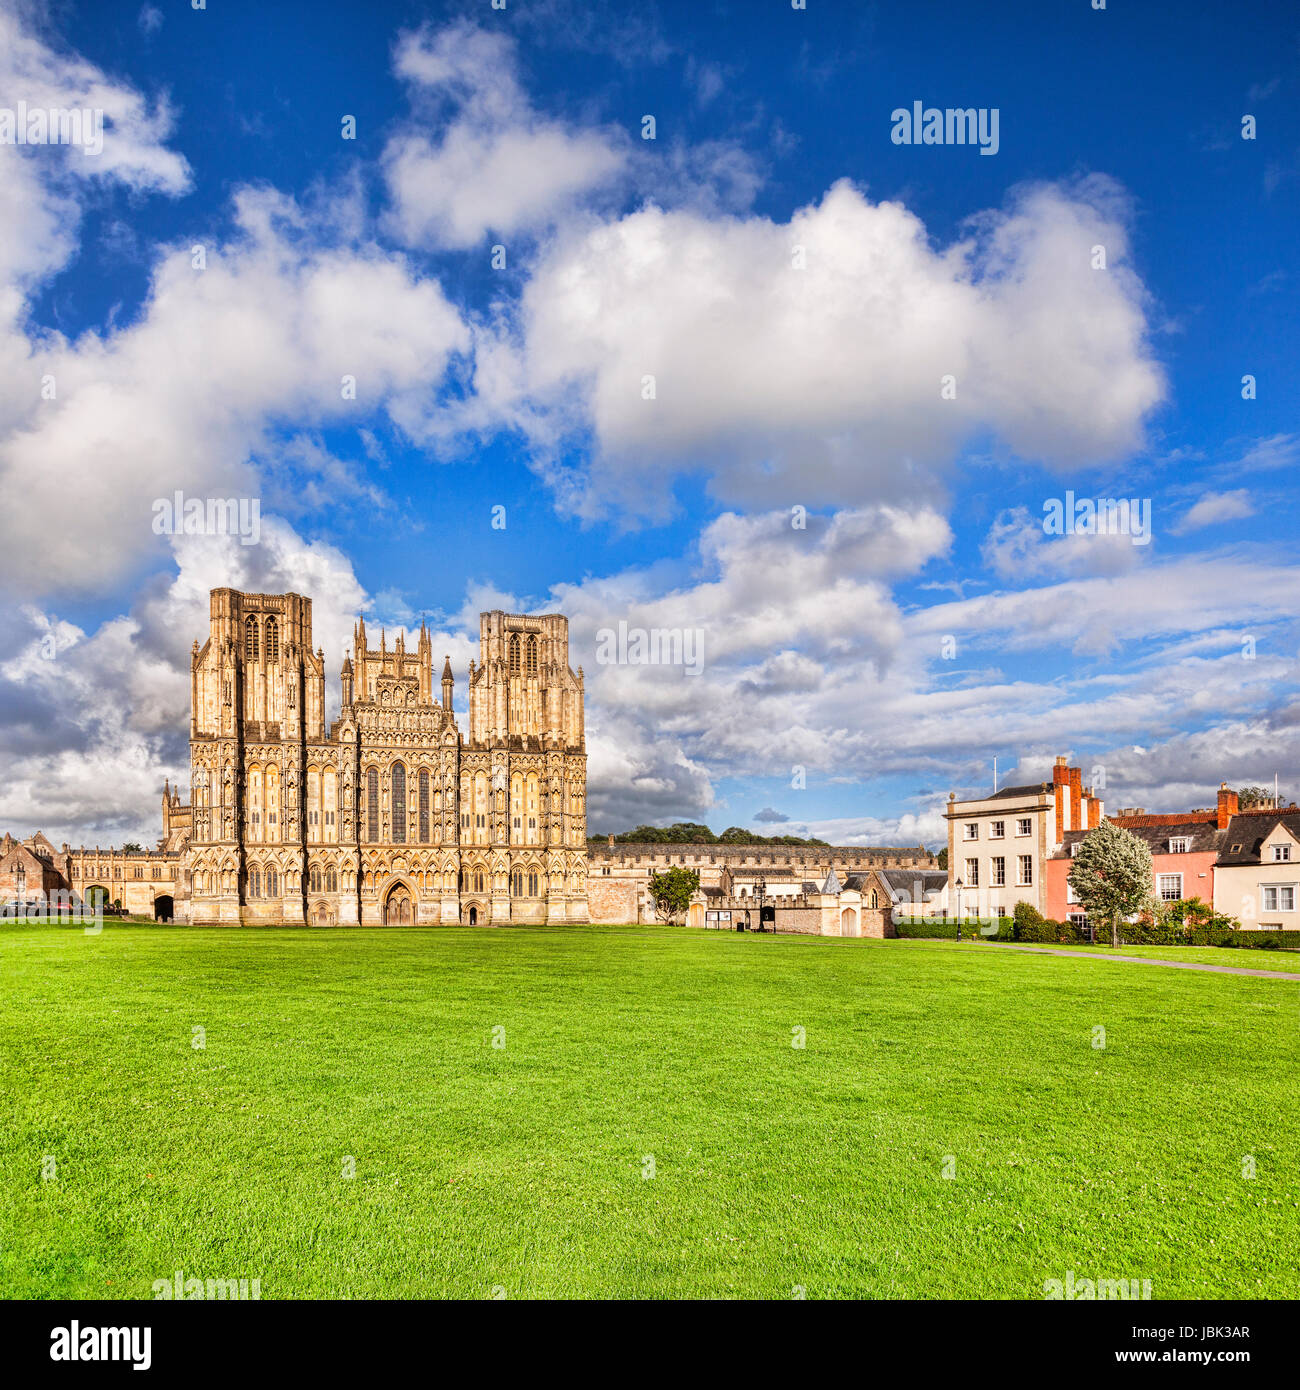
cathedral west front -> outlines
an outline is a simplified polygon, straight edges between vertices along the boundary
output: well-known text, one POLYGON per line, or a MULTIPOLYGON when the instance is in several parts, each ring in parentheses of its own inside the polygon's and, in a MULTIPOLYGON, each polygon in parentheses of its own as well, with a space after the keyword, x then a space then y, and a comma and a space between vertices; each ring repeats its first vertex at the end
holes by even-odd
POLYGON ((468 734, 459 728, 453 706, 454 675, 447 659, 435 684, 431 639, 423 624, 413 650, 401 634, 372 648, 363 619, 355 625, 352 651, 341 664, 341 714, 326 727, 325 654, 312 646, 311 599, 295 594, 264 595, 212 590, 208 639, 191 653, 191 835, 185 857, 190 892, 187 917, 192 923, 468 924, 587 921, 583 680, 569 668, 567 618, 557 615, 481 614, 479 659, 468 668, 468 734))

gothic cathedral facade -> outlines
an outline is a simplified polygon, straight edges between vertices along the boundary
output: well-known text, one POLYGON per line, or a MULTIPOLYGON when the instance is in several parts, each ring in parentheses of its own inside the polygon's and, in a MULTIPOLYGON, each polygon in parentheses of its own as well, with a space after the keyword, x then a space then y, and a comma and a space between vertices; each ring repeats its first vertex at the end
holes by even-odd
POLYGON ((582 672, 569 669, 567 618, 557 615, 481 614, 479 661, 469 663, 468 738, 457 727, 450 660, 445 661, 436 699, 430 636, 423 623, 415 650, 407 651, 402 634, 371 649, 363 620, 356 623, 352 653, 342 662, 340 715, 327 728, 324 651, 312 647, 311 599, 293 593, 266 595, 219 588, 211 593, 209 636, 192 654, 190 890, 189 919, 193 923, 432 924, 553 923, 587 921, 586 769, 582 672))

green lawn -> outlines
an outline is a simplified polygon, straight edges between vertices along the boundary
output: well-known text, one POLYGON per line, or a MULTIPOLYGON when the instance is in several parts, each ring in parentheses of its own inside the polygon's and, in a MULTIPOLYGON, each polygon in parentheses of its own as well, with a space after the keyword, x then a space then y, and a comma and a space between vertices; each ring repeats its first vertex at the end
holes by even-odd
MULTIPOLYGON (((1035 943, 1025 949, 1072 952, 1207 964, 1232 968, 1261 970, 1300 974, 1300 952, 1288 950, 1273 950, 1203 947, 1122 945, 1116 949, 1104 944, 1074 943, 1067 945, 1039 945, 1035 943)), ((978 950, 987 943, 925 940, 916 939, 908 943, 934 949, 945 948, 978 950)))
MULTIPOLYGON (((199 1278, 260 1278, 263 1297, 612 1297, 669 1296, 1041 1298, 1045 1278, 1151 1278, 1155 1298, 1300 1296, 1300 1129, 1295 1102, 1300 984, 968 947, 711 933, 662 928, 227 930, 110 926, 99 937, 64 928, 0 928, 3 999, 0 1292, 9 1297, 145 1297, 177 1268, 199 1278)), ((1263 952, 1221 952, 1247 965, 1263 952)))

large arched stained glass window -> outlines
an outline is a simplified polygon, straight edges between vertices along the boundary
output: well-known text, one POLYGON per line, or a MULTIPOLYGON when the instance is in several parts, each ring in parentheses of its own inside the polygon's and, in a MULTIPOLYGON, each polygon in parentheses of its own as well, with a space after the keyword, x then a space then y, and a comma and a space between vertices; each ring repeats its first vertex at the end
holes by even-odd
POLYGON ((396 762, 392 769, 392 841, 399 844, 406 842, 407 803, 406 777, 404 764, 396 762))
POLYGON ((430 827, 429 823, 430 801, 430 777, 427 769, 421 769, 418 776, 418 834, 420 843, 428 843, 430 827))
POLYGON ((377 842, 379 838, 379 776, 377 768, 372 767, 367 770, 367 840, 372 843, 377 842))
POLYGON ((265 653, 267 662, 278 661, 279 649, 277 620, 273 616, 267 618, 265 629, 265 653))

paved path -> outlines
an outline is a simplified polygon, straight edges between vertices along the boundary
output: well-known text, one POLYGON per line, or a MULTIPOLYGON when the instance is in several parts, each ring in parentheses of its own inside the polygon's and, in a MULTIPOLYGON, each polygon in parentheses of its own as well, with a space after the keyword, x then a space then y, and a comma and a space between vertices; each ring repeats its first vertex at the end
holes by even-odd
POLYGON ((990 942, 985 944, 1006 949, 1100 961, 1140 963, 1189 970, 1240 975, 1296 981, 1300 979, 1300 973, 1295 973, 1166 960, 1119 954, 1107 955, 1089 952, 1079 952, 1063 949, 1030 946, 1001 942, 990 942))

